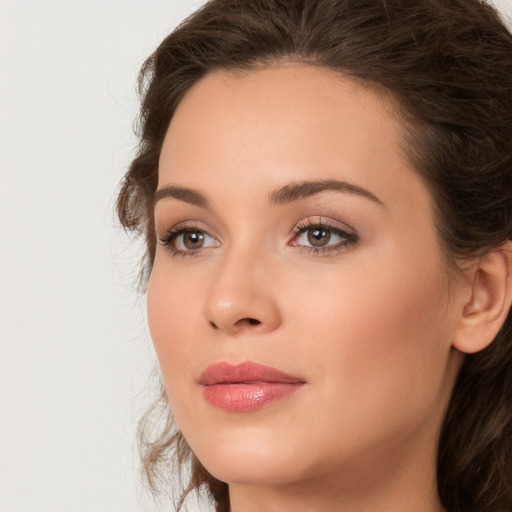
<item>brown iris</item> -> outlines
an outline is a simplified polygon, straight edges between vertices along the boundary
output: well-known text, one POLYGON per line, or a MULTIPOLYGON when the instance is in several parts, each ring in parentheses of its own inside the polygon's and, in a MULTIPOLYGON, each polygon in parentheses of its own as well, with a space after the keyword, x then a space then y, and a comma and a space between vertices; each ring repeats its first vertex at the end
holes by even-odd
POLYGON ((309 243, 313 246, 322 246, 326 245, 329 241, 331 237, 331 232, 327 230, 318 227, 314 228, 308 230, 307 236, 309 243))
POLYGON ((183 234, 183 243, 186 248, 191 250, 201 248, 204 242, 204 234, 200 231, 188 231, 183 234))

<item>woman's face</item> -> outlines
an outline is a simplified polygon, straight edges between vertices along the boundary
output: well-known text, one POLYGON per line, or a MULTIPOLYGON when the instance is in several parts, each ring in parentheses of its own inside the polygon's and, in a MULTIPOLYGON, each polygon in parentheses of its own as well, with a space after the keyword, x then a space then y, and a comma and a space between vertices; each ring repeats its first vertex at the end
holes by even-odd
POLYGON ((325 70, 295 63, 240 73, 213 72, 194 86, 182 100, 170 124, 161 153, 155 219, 158 242, 148 293, 149 324, 175 420, 198 458, 215 477, 232 484, 286 484, 340 476, 344 481, 421 470, 434 464, 435 440, 461 359, 450 345, 458 311, 457 301, 449 300, 448 281, 442 264, 430 195, 403 155, 401 128, 389 105, 374 91, 325 70))

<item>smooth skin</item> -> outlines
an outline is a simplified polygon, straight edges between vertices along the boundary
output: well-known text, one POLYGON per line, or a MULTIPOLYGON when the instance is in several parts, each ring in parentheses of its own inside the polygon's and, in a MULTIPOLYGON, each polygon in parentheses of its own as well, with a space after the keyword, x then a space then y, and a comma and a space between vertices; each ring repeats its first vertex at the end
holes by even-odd
POLYGON ((327 70, 294 63, 281 63, 244 73, 212 72, 195 85, 182 100, 170 124, 161 153, 155 223, 159 240, 147 296, 149 325, 175 420, 196 455, 212 475, 229 484, 232 512, 336 511, 353 512, 442 511, 436 490, 435 461, 438 433, 464 352, 480 350, 496 336, 510 305, 510 265, 504 248, 476 263, 455 281, 446 270, 436 232, 431 196, 403 153, 403 130, 390 101, 376 91, 327 70), (276 368, 307 382, 299 391, 251 412, 224 411, 207 403, 197 379, 208 365, 223 361, 235 364, 248 360, 276 368))

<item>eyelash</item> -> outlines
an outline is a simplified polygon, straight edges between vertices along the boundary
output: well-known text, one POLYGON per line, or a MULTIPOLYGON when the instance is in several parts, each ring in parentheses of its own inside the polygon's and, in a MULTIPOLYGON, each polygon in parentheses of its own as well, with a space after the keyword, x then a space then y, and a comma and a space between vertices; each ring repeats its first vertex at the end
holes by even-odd
POLYGON ((191 257, 198 255, 202 248, 199 249, 184 251, 174 248, 173 242, 181 235, 192 232, 208 233, 196 223, 182 223, 168 229, 162 237, 159 237, 159 243, 164 246, 167 246, 171 252, 172 256, 191 257))
POLYGON ((317 221, 309 218, 299 222, 293 231, 291 241, 295 239, 299 236, 314 228, 322 229, 340 237, 344 239, 344 241, 331 245, 314 247, 312 246, 294 245, 300 250, 316 255, 320 254, 324 255, 329 253, 338 252, 346 249, 359 241, 359 237, 353 229, 352 232, 345 231, 330 221, 320 217, 317 221))
MULTIPOLYGON (((323 229, 339 237, 344 239, 344 241, 331 245, 318 247, 301 245, 292 245, 300 250, 316 255, 322 255, 342 251, 359 241, 359 236, 354 232, 349 232, 320 217, 317 221, 310 218, 306 219, 298 223, 293 230, 289 242, 290 243, 301 235, 314 228, 323 229)), ((181 223, 167 230, 165 234, 158 239, 159 243, 164 246, 168 246, 172 256, 191 257, 198 256, 204 248, 193 249, 184 251, 176 248, 173 244, 178 237, 187 233, 196 232, 205 234, 211 237, 206 230, 202 229, 197 223, 181 223)))

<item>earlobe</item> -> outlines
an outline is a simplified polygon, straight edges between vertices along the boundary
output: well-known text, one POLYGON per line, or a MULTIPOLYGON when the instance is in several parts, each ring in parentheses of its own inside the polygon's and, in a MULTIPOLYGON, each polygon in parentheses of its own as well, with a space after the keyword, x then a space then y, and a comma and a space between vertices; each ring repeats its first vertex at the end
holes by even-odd
POLYGON ((512 302, 512 242, 509 241, 503 245, 489 252, 476 264, 471 276, 471 293, 470 300, 465 303, 453 338, 453 346, 464 353, 474 353, 484 349, 493 341, 507 318, 512 302))

